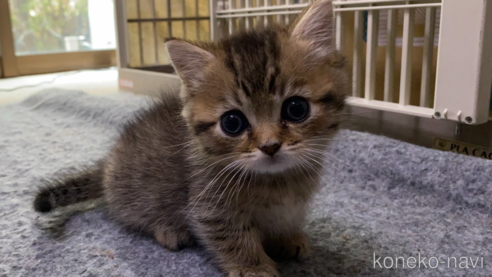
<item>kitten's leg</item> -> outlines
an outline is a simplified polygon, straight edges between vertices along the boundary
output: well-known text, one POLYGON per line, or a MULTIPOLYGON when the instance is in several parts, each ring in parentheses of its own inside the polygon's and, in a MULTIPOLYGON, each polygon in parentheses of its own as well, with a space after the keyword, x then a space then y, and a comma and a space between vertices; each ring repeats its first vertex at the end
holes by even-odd
POLYGON ((267 254, 274 259, 277 260, 295 259, 302 260, 307 257, 311 250, 311 246, 307 237, 304 232, 300 230, 290 235, 280 236, 272 236, 267 238, 264 242, 264 248, 267 254))
POLYGON ((191 233, 185 228, 177 228, 166 226, 161 226, 156 228, 154 232, 154 236, 159 244, 167 249, 172 251, 176 251, 181 249, 187 246, 191 246, 193 243, 193 239, 191 233))
POLYGON ((229 275, 229 277, 279 277, 280 275, 276 268, 276 264, 265 252, 262 245, 260 235, 258 230, 248 222, 231 222, 232 220, 225 220, 219 217, 213 218, 201 218, 197 225, 202 240, 209 251, 215 254, 219 264, 229 275))

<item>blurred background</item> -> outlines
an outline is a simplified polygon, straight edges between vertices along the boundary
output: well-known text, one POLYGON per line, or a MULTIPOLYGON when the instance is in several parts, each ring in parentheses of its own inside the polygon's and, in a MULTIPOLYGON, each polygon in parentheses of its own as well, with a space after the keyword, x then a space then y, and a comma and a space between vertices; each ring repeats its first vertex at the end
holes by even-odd
POLYGON ((41 88, 54 87, 70 89, 82 89, 89 93, 109 93, 118 91, 117 52, 117 32, 115 17, 115 3, 124 10, 125 24, 121 25, 125 32, 124 42, 129 59, 125 63, 125 67, 134 68, 146 68, 158 65, 169 65, 169 61, 165 48, 160 43, 170 36, 192 39, 210 40, 210 30, 209 1, 203 0, 0 0, 0 103, 23 99, 41 88))
POLYGON ((26 55, 58 52, 115 49, 116 45, 113 11, 113 4, 111 0, 9 0, 15 49, 17 55, 26 55))
POLYGON ((0 77, 12 77, 87 68, 98 68, 116 65, 115 51, 116 47, 116 39, 113 0, 0 0, 0 40, 2 69, 0 77))
MULTIPOLYGON (((117 32, 115 24, 115 3, 123 9, 121 16, 125 18, 125 22, 119 26, 124 29, 129 59, 125 66, 133 68, 170 64, 165 48, 158 44, 170 36, 189 39, 210 40, 210 1, 206 0, 0 0, 0 78, 13 77, 73 70, 102 68, 116 65, 117 32)), ((257 0, 251 2, 252 7, 267 5, 308 3, 308 0, 257 0)), ((228 8, 230 1, 217 1, 219 8, 228 8)))

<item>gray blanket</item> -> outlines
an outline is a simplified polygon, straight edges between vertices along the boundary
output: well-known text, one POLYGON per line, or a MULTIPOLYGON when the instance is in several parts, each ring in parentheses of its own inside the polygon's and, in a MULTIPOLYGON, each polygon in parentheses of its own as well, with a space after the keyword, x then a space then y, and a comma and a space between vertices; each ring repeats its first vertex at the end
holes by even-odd
MULTIPOLYGON (((491 161, 436 151, 369 134, 345 130, 337 138, 330 151, 322 190, 313 203, 306 230, 314 246, 312 257, 302 263, 288 262, 278 265, 284 276, 492 276, 492 233, 491 206, 492 190, 491 161)), ((41 92, 20 103, 0 107, 0 276, 221 276, 208 254, 200 247, 174 252, 166 251, 150 238, 126 231, 107 218, 103 207, 97 207, 85 213, 63 212, 74 216, 60 220, 62 214, 41 217, 32 210, 31 203, 37 187, 45 180, 101 158, 113 142, 120 125, 149 104, 146 98, 128 94, 119 94, 103 97, 90 96, 81 92, 52 90, 41 92)))

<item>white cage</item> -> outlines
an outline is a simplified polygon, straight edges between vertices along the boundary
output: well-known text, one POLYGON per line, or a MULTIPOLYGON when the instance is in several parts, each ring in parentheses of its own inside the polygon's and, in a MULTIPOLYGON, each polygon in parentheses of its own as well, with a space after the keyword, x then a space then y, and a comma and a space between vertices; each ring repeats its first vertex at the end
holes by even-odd
MULTIPOLYGON (((326 28, 334 28, 335 36, 334 46, 349 58, 350 64, 348 71, 352 79, 352 94, 348 100, 353 116, 353 128, 383 134, 429 147, 460 152, 455 145, 470 145, 485 152, 492 147, 492 125, 489 120, 492 77, 492 2, 487 0, 346 0, 332 2, 335 24, 326 28)), ((240 30, 247 29, 257 24, 289 23, 312 1, 306 0, 210 0, 210 39, 215 40, 240 30)), ((129 68, 124 64, 128 59, 128 44, 124 27, 126 23, 124 5, 120 4, 117 8, 120 60, 120 83, 123 89, 138 90, 153 89, 165 83, 178 84, 177 77, 171 74, 145 72, 129 68)))

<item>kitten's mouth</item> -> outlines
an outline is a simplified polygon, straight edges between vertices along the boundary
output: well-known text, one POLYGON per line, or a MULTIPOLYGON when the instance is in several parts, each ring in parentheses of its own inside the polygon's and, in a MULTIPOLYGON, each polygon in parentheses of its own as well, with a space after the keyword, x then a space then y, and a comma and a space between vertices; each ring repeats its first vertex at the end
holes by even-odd
POLYGON ((264 155, 266 156, 262 158, 262 159, 264 163, 273 165, 276 164, 280 163, 283 159, 281 156, 277 155, 272 156, 268 156, 264 155))
POLYGON ((278 155, 278 154, 273 156, 263 155, 259 158, 258 158, 254 164, 254 170, 261 173, 280 173, 288 169, 293 166, 292 162, 283 155, 278 155))

